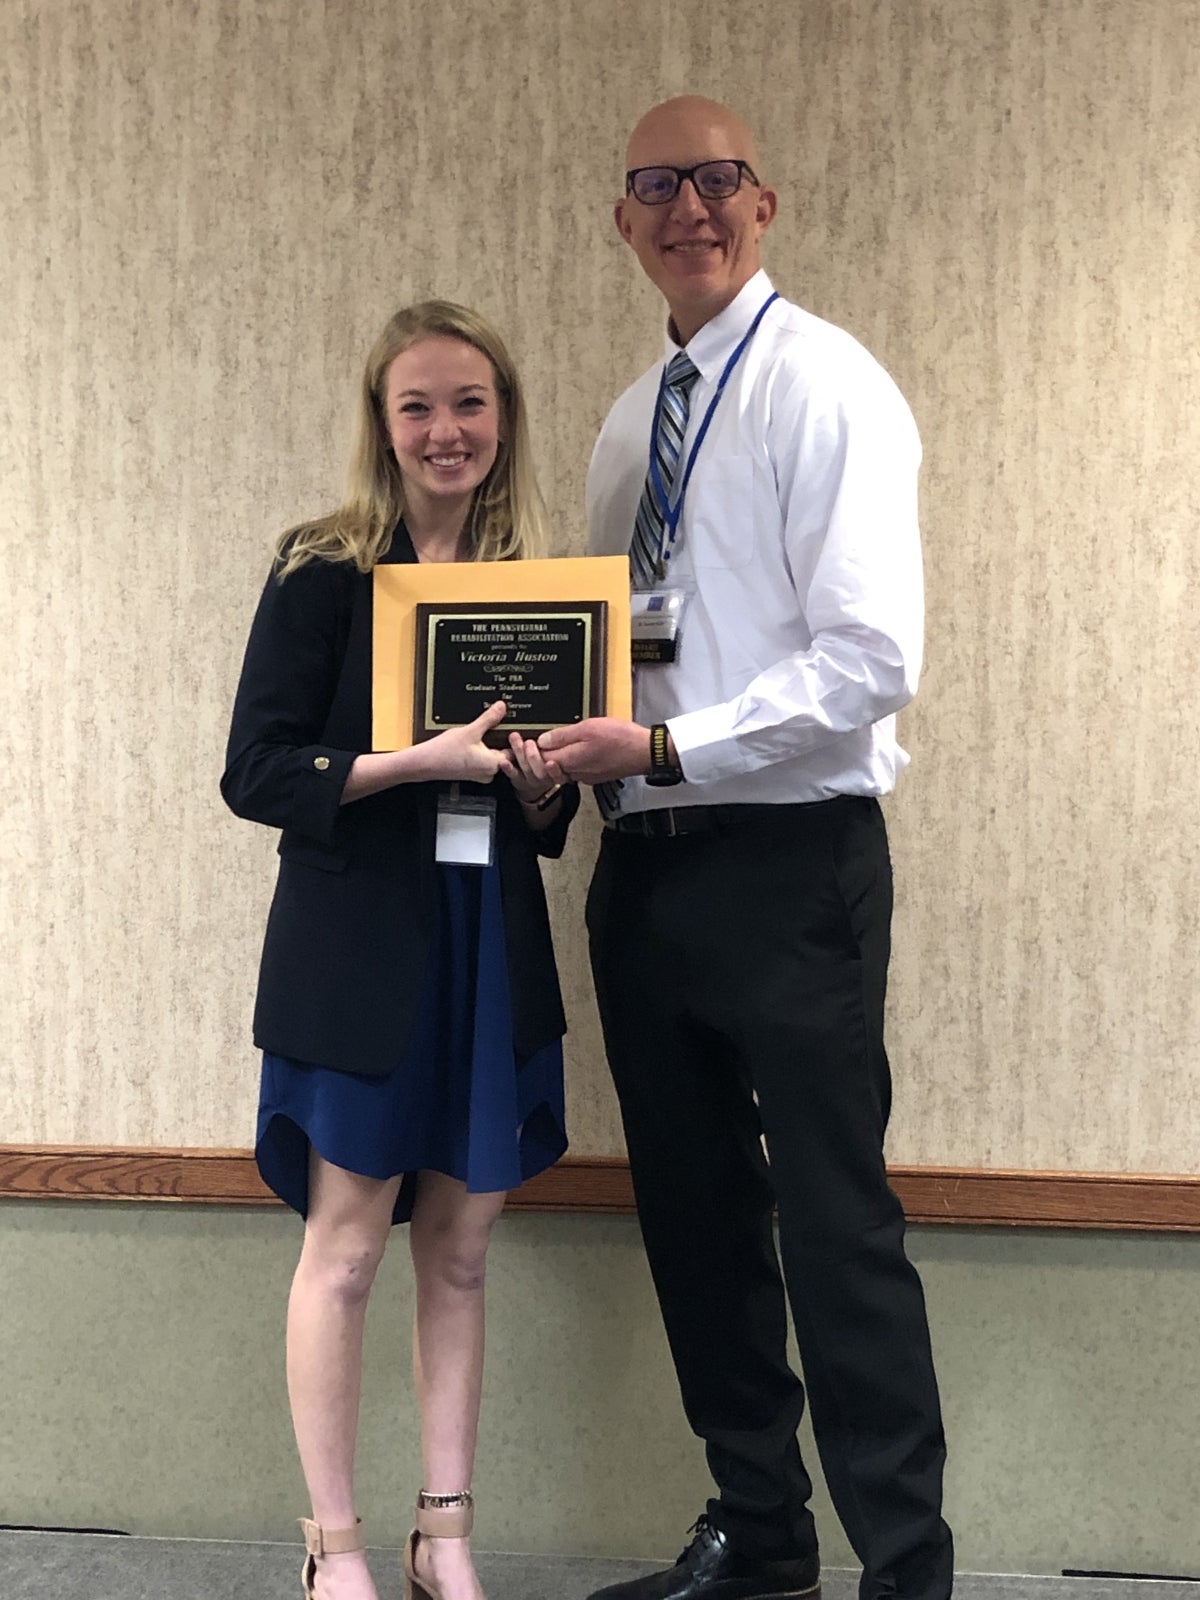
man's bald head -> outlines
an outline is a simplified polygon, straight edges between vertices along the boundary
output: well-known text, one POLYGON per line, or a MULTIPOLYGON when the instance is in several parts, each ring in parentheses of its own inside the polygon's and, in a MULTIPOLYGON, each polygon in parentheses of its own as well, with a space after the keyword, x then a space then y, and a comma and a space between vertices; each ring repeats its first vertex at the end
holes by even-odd
POLYGON ((626 152, 626 168, 655 164, 687 165, 703 156, 669 158, 662 153, 669 148, 679 151, 721 149, 726 156, 746 161, 756 172, 760 171, 760 161, 753 134, 740 116, 722 103, 701 96, 687 95, 673 98, 653 107, 641 117, 630 134, 626 152))
POLYGON ((759 155, 750 129, 732 109, 702 96, 675 97, 652 108, 636 124, 627 144, 627 169, 674 169, 644 175, 638 191, 627 193, 613 213, 621 235, 634 250, 646 274, 666 298, 676 338, 685 345, 699 329, 728 306, 759 269, 759 239, 776 214, 776 193, 758 180, 759 155), (710 163, 723 164, 712 173, 695 175, 692 170, 710 163))

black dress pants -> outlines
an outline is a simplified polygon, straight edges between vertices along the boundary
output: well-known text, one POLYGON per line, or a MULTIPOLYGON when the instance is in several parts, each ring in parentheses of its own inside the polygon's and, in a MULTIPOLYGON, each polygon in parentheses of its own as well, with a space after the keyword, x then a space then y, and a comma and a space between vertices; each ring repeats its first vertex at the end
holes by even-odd
POLYGON ((892 897, 886 827, 876 800, 849 796, 811 805, 715 808, 713 831, 650 838, 606 829, 587 904, 592 963, 609 1061, 620 1101, 641 1226, 689 1424, 702 1440, 719 1494, 708 1513, 738 1547, 761 1556, 805 1553, 816 1547, 808 1476, 795 1437, 806 1395, 786 1356, 787 1302, 791 1308, 819 1454, 834 1505, 863 1568, 861 1599, 944 1600, 952 1585, 952 1540, 940 1512, 945 1448, 922 1289, 903 1248, 904 1219, 884 1172, 883 1143, 890 1105, 890 1074, 882 1036, 892 897), (782 1273, 771 1220, 777 1206, 782 1273))

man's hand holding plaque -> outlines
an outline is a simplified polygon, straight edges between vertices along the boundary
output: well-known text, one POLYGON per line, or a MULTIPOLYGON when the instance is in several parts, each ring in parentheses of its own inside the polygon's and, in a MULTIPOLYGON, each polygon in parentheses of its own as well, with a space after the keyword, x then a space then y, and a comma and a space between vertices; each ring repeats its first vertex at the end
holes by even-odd
MULTIPOLYGON (((647 774, 650 764, 650 728, 628 720, 596 716, 577 725, 563 726, 540 736, 538 742, 543 758, 556 763, 576 782, 594 785, 647 774)), ((673 743, 669 752, 674 756, 673 743)))

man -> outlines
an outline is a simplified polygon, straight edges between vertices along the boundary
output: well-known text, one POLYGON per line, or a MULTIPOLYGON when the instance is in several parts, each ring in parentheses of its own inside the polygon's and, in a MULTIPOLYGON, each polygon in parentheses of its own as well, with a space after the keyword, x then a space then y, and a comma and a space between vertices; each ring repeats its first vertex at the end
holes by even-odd
POLYGON ((596 718, 542 736, 564 774, 598 786, 607 822, 588 906, 592 961, 606 1044, 622 1112, 643 1234, 689 1422, 705 1444, 717 1492, 673 1569, 600 1591, 605 1600, 728 1600, 812 1594, 820 1582, 810 1483, 795 1438, 805 1393, 786 1361, 786 1282, 826 1483, 862 1568, 861 1599, 944 1600, 952 1585, 952 1539, 940 1513, 944 1442, 921 1286, 904 1253, 902 1211, 887 1184, 882 1153, 891 1092, 882 1028, 891 913, 890 861, 879 801, 908 761, 895 739, 894 716, 915 691, 924 622, 915 496, 921 446, 909 410, 890 378, 854 339, 774 295, 758 256, 777 205, 747 127, 726 107, 694 96, 655 106, 633 129, 615 224, 668 305, 666 357, 616 401, 597 442, 587 485, 593 551, 631 551, 640 655, 633 722, 596 718), (771 1225, 777 1206, 783 1279, 771 1225))

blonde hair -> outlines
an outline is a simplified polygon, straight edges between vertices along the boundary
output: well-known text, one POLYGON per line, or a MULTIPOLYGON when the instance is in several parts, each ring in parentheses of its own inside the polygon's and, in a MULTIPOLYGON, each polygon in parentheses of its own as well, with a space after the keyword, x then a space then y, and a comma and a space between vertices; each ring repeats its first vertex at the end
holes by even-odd
POLYGON ((491 363, 500 411, 499 446, 490 472, 474 492, 466 525, 472 560, 512 560, 542 554, 547 546, 545 508, 533 468, 523 395, 516 369, 499 335, 477 312, 447 301, 430 300, 398 311, 387 323, 369 353, 360 387, 355 438, 343 505, 331 515, 293 527, 280 536, 276 551, 276 575, 280 581, 311 559, 353 563, 363 572, 369 572, 390 547, 394 529, 405 512, 404 481, 389 442, 386 414, 387 372, 396 356, 420 340, 435 335, 460 339, 481 351, 491 363))

